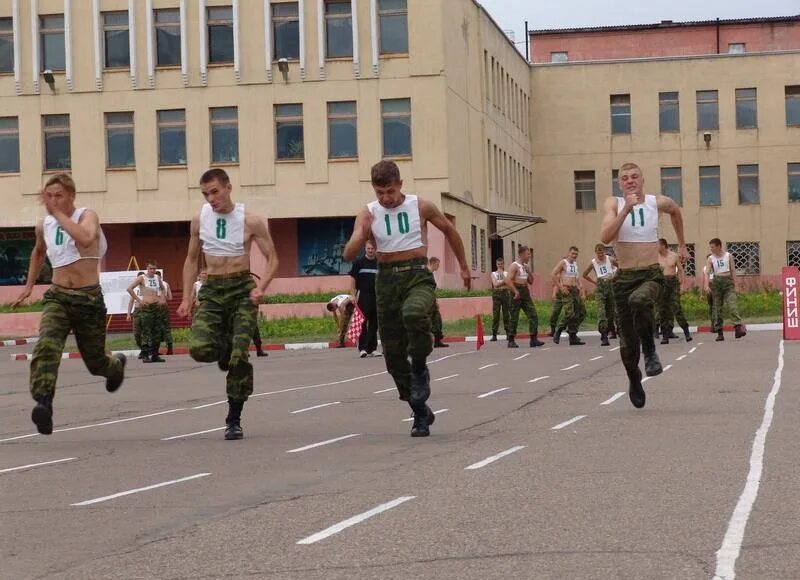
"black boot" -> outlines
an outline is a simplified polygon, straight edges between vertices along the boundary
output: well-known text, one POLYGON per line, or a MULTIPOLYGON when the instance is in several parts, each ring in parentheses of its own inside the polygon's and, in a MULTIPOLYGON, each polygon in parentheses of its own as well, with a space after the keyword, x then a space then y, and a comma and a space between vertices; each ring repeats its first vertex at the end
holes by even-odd
POLYGON ((646 395, 641 382, 642 378, 641 371, 637 368, 633 374, 628 373, 629 383, 629 398, 635 408, 644 408, 646 400, 646 395))
POLYGON ((411 431, 411 437, 426 437, 430 434, 429 427, 432 422, 430 418, 433 414, 426 402, 430 395, 430 374, 426 366, 421 361, 416 364, 412 361, 411 383, 410 388, 409 404, 414 414, 414 422, 411 431))
POLYGON ((127 360, 126 356, 122 353, 118 353, 111 356, 116 358, 120 361, 121 365, 120 371, 118 375, 114 377, 108 377, 106 380, 106 388, 108 392, 114 392, 119 389, 124 379, 124 373, 126 365, 127 360))
POLYGON ((229 397, 228 402, 229 410, 226 419, 226 427, 224 436, 225 440, 237 440, 243 438, 243 431, 240 425, 241 419, 241 413, 243 408, 244 402, 243 400, 235 400, 229 397))
POLYGON ((167 349, 166 354, 168 355, 172 355, 174 354, 173 349, 173 345, 172 343, 168 343, 167 345, 167 349))
POLYGON ((145 359, 147 355, 144 349, 140 349, 139 356, 138 354, 138 359, 143 360, 145 359))
POLYGON ((586 343, 579 338, 577 334, 578 333, 569 333, 569 345, 585 345, 586 343))
POLYGON ((507 343, 508 348, 519 348, 517 344, 514 339, 514 336, 509 336, 508 339, 508 345, 507 343))
POLYGON ((449 348, 449 344, 445 343, 442 338, 437 338, 439 339, 435 339, 434 346, 434 348, 449 348))
POLYGON ((601 346, 610 346, 610 344, 608 338, 608 333, 606 332, 601 332, 601 346))
POLYGON ((497 340, 497 336, 495 332, 490 339, 490 342, 496 342, 497 340))
POLYGON ((149 362, 154 363, 161 363, 166 362, 159 354, 157 347, 156 349, 152 350, 151 351, 149 359, 149 362))
POLYGON ((531 348, 540 347, 545 345, 545 343, 539 340, 538 341, 538 336, 537 334, 533 334, 530 339, 530 346, 531 348))
POLYGON ((32 411, 31 418, 36 425, 39 433, 45 435, 50 435, 53 431, 53 427, 52 414, 53 416, 52 402, 53 398, 50 396, 35 396, 36 404, 32 411))
POLYGON ((611 339, 617 339, 618 337, 615 327, 614 329, 613 327, 609 329, 608 336, 611 339))
POLYGON ((724 335, 722 330, 719 330, 716 338, 715 341, 720 342, 718 341, 723 341, 725 340, 724 335))
POLYGON ((662 341, 661 339, 661 344, 669 344, 670 333, 666 326, 662 327, 661 331, 662 341))
POLYGON ((679 337, 674 333, 674 329, 673 327, 669 327, 666 333, 669 339, 678 339, 679 337))
POLYGON ((693 339, 690 333, 689 327, 688 324, 682 326, 682 330, 683 330, 686 342, 691 342, 693 339))
POLYGON ((429 428, 430 422, 427 412, 419 413, 414 412, 414 418, 413 425, 410 433, 411 437, 427 437, 431 434, 429 428))
POLYGON ((735 326, 735 338, 737 339, 746 336, 747 332, 744 326, 740 324, 736 325, 735 326))
POLYGON ((557 327, 559 328, 556 328, 553 334, 553 342, 556 344, 560 344, 560 338, 562 333, 564 329, 561 327, 557 327))
POLYGON ((556 327, 555 325, 551 325, 550 328, 550 333, 551 337, 554 337, 556 333, 556 327))
POLYGON ((648 377, 651 377, 659 375, 663 372, 663 367, 657 354, 654 349, 650 354, 644 354, 645 366, 645 372, 648 377))

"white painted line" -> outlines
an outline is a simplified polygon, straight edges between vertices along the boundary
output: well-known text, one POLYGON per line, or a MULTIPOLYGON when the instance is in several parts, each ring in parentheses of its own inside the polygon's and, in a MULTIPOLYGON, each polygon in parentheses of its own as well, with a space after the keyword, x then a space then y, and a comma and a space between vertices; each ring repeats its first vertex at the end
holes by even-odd
POLYGON ((483 460, 468 466, 463 469, 467 470, 476 470, 484 467, 504 457, 521 450, 525 448, 525 446, 515 446, 511 448, 489 457, 483 460))
POLYGON ((495 363, 497 362, 489 364, 479 367, 478 371, 479 370, 484 370, 491 367, 498 366, 499 363, 495 363))
POLYGON ((55 429, 54 433, 80 430, 92 428, 133 421, 177 412, 186 410, 183 408, 174 409, 127 418, 86 425, 59 429, 55 429))
POLYGON ((618 392, 602 403, 600 404, 603 405, 609 405, 613 403, 621 397, 625 395, 626 394, 623 390, 623 392, 618 392))
POLYGON ((10 468, 0 469, 0 474, 23 470, 26 469, 55 464, 70 461, 77 459, 76 457, 70 457, 68 458, 60 459, 38 463, 30 464, 10 468))
POLYGON ((443 377, 441 377, 433 380, 435 381, 433 382, 437 382, 446 380, 457 377, 460 375, 458 374, 452 374, 454 375, 450 375, 443 377))
POLYGON ((663 368, 663 372, 666 372, 670 370, 673 366, 671 363, 663 368))
POLYGON ((285 451, 288 453, 296 453, 327 445, 355 437, 360 436, 360 434, 348 434, 350 435, 343 436, 328 440, 308 445, 298 448, 285 451))
POLYGON ((197 410, 206 408, 226 403, 228 401, 226 400, 221 400, 223 401, 219 401, 207 404, 192 407, 192 410, 197 410))
POLYGON ((480 395, 479 394, 477 398, 485 398, 493 395, 510 389, 510 387, 502 387, 504 388, 499 388, 480 395))
POLYGON ((694 353, 697 349, 697 347, 694 347, 689 350, 689 354, 690 354, 694 353))
POLYGON ((528 381, 528 383, 534 383, 550 378, 549 376, 541 376, 536 378, 535 378, 528 381))
POLYGON ((160 439, 163 441, 167 441, 185 438, 191 437, 197 435, 205 434, 225 429, 227 427, 218 427, 210 429, 191 433, 173 436, 167 437, 160 439))
POLYGON ((531 353, 526 353, 513 359, 515 361, 521 360, 531 355, 529 354, 531 353))
POLYGON ((309 411, 326 407, 341 404, 340 400, 335 402, 333 402, 322 404, 316 405, 314 406, 293 411, 289 414, 297 414, 309 411))
POLYGON ((650 380, 655 377, 645 376, 641 381, 642 384, 649 381, 650 380))
POLYGON ((587 416, 585 415, 579 415, 569 420, 559 424, 551 428, 553 430, 559 430, 564 428, 581 420, 587 416))
POLYGON ((687 353, 676 358, 676 361, 681 361, 685 359, 688 356, 687 353))
POLYGON ((610 348, 609 351, 610 352, 616 351, 620 349, 620 346, 615 346, 617 347, 610 348))
POLYGON ((762 422, 755 434, 750 460, 750 468, 744 488, 732 515, 721 546, 717 553, 717 562, 714 580, 733 580, 735 576, 735 568, 748 520, 759 490, 763 469, 766 438, 772 422, 776 398, 781 386, 782 374, 784 363, 784 343, 782 339, 779 344, 778 364, 774 374, 773 384, 765 403, 765 409, 762 422))
MULTIPOLYGON (((699 342, 698 344, 697 342, 697 346, 703 345, 704 344, 703 342, 699 342)), ((748 329, 749 331, 749 328, 748 329)))
POLYGON ((547 351, 551 349, 553 347, 544 347, 546 348, 541 348, 541 351, 547 351))
POLYGON ((73 507, 90 505, 133 494, 151 490, 192 480, 205 477, 211 475, 210 473, 199 473, 194 475, 178 479, 168 481, 140 488, 130 490, 77 503, 69 504, 73 507))
POLYGON ((604 358, 604 356, 602 355, 598 356, 597 356, 590 359, 590 361, 595 361, 604 358))
POLYGON ((370 510, 361 514, 354 516, 312 535, 302 539, 297 542, 298 545, 309 545, 327 538, 379 514, 394 508, 402 504, 415 498, 417 496, 403 496, 386 503, 381 504, 370 510))
POLYGON ((0 443, 3 442, 12 441, 27 438, 34 437, 39 435, 39 433, 31 433, 33 434, 29 434, 0 439, 0 443))
POLYGON ((379 394, 391 391, 396 390, 396 387, 390 387, 388 388, 372 392, 374 393, 372 394, 379 394))
POLYGON ((574 364, 565 368, 562 368, 561 371, 566 371, 571 370, 580 366, 582 366, 581 365, 577 363, 575 364, 574 364))
MULTIPOLYGON (((434 415, 437 415, 445 413, 449 411, 449 409, 448 408, 444 408, 439 410, 434 411, 434 415)), ((409 422, 413 421, 413 417, 405 419, 403 419, 403 422, 409 422)))

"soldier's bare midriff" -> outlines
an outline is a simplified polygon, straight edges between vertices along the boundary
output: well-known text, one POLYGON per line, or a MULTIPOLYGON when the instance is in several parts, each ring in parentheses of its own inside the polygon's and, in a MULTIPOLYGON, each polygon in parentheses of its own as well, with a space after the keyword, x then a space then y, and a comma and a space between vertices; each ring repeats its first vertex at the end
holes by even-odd
POLYGON ((646 268, 652 266, 659 266, 659 246, 658 242, 633 243, 631 242, 617 242, 615 246, 616 257, 620 268, 624 270, 646 268))
POLYGON ((148 305, 156 304, 160 303, 160 298, 157 292, 154 291, 147 288, 142 289, 142 296, 141 300, 143 305, 147 306, 148 305))
POLYGON ((224 275, 250 271, 250 258, 248 252, 241 256, 231 257, 205 255, 206 266, 206 270, 209 275, 224 275))
POLYGON ((572 277, 562 277, 561 280, 562 285, 565 286, 570 287, 574 287, 578 286, 578 281, 576 278, 572 277))
POLYGON ((418 259, 427 259, 427 250, 424 246, 416 249, 389 253, 377 253, 377 261, 380 263, 389 263, 406 261, 418 259))
POLYGON ((98 260, 94 259, 83 259, 68 265, 53 269, 52 281, 55 285, 73 289, 96 285, 99 283, 99 269, 98 260))

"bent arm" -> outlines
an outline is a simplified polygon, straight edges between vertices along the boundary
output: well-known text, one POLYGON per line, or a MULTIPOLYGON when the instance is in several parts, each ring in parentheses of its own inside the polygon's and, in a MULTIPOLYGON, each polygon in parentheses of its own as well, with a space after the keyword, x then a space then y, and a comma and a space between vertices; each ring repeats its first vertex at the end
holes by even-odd
MULTIPOLYGON (((668 197, 661 195, 657 197, 659 211, 669 215, 678 241, 679 248, 685 249, 684 225, 682 215, 680 208, 675 201, 668 197)), ((678 253, 683 258, 683 253, 682 251, 678 253)))
POLYGON ((96 213, 91 210, 86 210, 81 217, 78 223, 72 221, 69 216, 61 212, 52 215, 57 219, 62 229, 68 233, 79 246, 88 246, 97 239, 99 231, 99 219, 96 213))
POLYGON ((616 197, 605 199, 603 212, 604 210, 603 220, 601 228, 601 242, 606 245, 610 244, 618 238, 619 231, 627 216, 627 212, 617 212, 618 201, 616 197))
POLYGON ((46 257, 46 246, 44 238, 42 222, 38 222, 35 229, 35 244, 30 257, 29 269, 26 281, 26 289, 32 289, 40 273, 46 257))
POLYGON ((258 216, 252 216, 251 221, 252 228, 255 243, 266 259, 266 267, 259 283, 260 290, 264 292, 274 277, 278 269, 279 263, 274 244, 269 231, 267 224, 264 219, 258 216))
POLYGON ((596 283, 589 275, 594 268, 591 264, 583 271, 582 278, 589 282, 594 284, 596 283))
POLYGON ((140 302, 139 298, 135 295, 134 289, 141 284, 142 280, 141 281, 142 276, 137 276, 133 282, 129 285, 127 291, 133 301, 140 302))
POLYGON ((368 240, 370 239, 371 233, 371 220, 372 216, 365 206, 356 216, 353 232, 344 249, 343 253, 343 257, 346 261, 351 262, 356 259, 368 240))
POLYGON ((188 288, 192 287, 197 275, 197 265, 201 247, 199 235, 199 215, 195 215, 192 220, 190 227, 190 237, 187 255, 183 268, 183 287, 188 288))

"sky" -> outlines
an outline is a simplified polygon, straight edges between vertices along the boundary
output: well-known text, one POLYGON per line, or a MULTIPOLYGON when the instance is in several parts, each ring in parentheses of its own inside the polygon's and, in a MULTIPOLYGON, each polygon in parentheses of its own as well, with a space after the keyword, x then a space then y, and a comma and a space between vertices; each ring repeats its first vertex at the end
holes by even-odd
POLYGON ((534 0, 478 0, 504 30, 513 30, 519 47, 524 53, 524 22, 528 21, 530 29, 563 28, 631 24, 657 23, 663 20, 679 21, 784 16, 800 14, 800 0, 761 0, 757 1, 729 0, 534 0))

